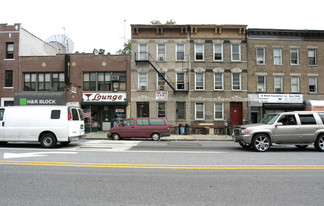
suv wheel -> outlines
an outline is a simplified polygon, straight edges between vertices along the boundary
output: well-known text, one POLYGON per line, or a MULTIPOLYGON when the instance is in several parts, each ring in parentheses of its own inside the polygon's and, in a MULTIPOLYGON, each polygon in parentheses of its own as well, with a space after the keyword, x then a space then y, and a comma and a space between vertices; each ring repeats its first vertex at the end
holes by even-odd
POLYGON ((324 152, 324 135, 322 134, 323 135, 319 135, 314 144, 315 148, 319 151, 324 152))
POLYGON ((255 136, 252 141, 252 145, 253 149, 259 152, 263 152, 267 151, 270 147, 270 139, 268 135, 264 134, 259 134, 255 136))

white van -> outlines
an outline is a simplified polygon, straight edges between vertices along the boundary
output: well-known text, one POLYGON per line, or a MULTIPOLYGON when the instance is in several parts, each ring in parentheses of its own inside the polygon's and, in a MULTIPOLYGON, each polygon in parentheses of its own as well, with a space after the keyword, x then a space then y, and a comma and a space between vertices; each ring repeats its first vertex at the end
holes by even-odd
POLYGON ((62 145, 66 145, 73 141, 85 139, 84 124, 82 111, 78 108, 69 106, 12 106, 8 107, 0 108, 0 143, 15 142, 19 142, 36 141, 40 142, 43 147, 47 148, 51 148, 56 146, 59 141, 62 145))

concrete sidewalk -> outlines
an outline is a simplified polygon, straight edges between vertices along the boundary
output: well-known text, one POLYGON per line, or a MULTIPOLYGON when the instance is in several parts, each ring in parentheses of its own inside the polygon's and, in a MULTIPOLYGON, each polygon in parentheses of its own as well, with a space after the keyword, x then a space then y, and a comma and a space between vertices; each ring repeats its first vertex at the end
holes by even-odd
MULTIPOLYGON (((187 135, 171 134, 171 136, 167 137, 161 137, 161 141, 232 141, 232 137, 229 135, 201 135, 195 134, 187 135)), ((107 132, 98 131, 100 132, 96 132, 86 133, 86 139, 91 140, 108 140, 107 136, 107 132)))

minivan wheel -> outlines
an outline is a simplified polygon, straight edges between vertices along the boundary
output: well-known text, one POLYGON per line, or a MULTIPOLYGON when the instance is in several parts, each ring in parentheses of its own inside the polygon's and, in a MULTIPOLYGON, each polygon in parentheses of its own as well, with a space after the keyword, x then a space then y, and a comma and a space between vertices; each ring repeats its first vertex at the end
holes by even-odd
POLYGON ((151 137, 153 141, 159 141, 160 139, 160 135, 157 133, 153 133, 151 137))
POLYGON ((264 134, 259 134, 255 136, 252 141, 252 146, 254 150, 259 152, 263 152, 267 151, 270 147, 270 139, 268 135, 264 134))
POLYGON ((40 140, 41 146, 47 148, 52 148, 56 146, 57 142, 56 137, 51 133, 47 133, 43 134, 40 140))
POLYGON ((115 140, 119 140, 120 138, 120 136, 116 133, 115 132, 112 136, 112 139, 115 140))
POLYGON ((324 135, 319 135, 314 144, 315 148, 319 151, 324 152, 324 135))

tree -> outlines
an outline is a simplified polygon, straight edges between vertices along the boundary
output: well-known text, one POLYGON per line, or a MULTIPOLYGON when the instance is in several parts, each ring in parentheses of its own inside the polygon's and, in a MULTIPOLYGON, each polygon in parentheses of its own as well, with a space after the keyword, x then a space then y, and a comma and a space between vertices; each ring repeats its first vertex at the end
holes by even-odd
POLYGON ((165 24, 170 25, 175 25, 177 23, 172 19, 170 19, 170 20, 165 23, 165 24))
POLYGON ((93 50, 93 54, 96 55, 105 55, 105 49, 99 49, 99 50, 95 48, 93 50))
POLYGON ((117 51, 116 54, 123 55, 130 55, 131 53, 131 40, 128 40, 127 43, 124 43, 124 48, 117 51))
MULTIPOLYGON (((165 25, 175 25, 176 23, 173 19, 169 19, 171 20, 166 21, 165 25)), ((154 25, 162 25, 162 23, 158 20, 152 20, 150 23, 154 25)))
POLYGON ((150 23, 154 25, 160 25, 162 23, 158 20, 152 20, 150 23))

